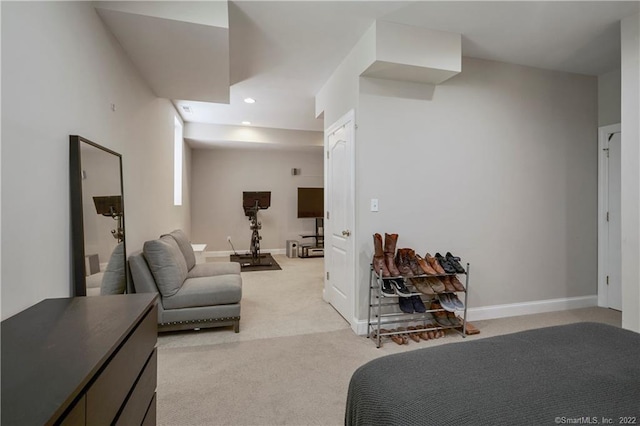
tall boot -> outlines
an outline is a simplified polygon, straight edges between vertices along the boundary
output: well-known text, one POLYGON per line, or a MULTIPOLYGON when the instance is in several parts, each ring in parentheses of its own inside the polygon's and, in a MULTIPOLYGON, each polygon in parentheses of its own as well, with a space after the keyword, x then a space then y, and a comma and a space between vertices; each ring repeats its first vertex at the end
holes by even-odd
POLYGON ((384 248, 384 257, 385 263, 392 277, 393 276, 400 276, 400 272, 396 266, 394 260, 394 258, 398 236, 398 234, 389 234, 385 233, 384 248))
POLYGON ((386 278, 391 276, 386 264, 385 263, 385 259, 383 251, 382 242, 382 238, 380 234, 377 233, 373 235, 374 247, 374 254, 372 263, 374 271, 379 275, 382 270, 382 277, 386 278))

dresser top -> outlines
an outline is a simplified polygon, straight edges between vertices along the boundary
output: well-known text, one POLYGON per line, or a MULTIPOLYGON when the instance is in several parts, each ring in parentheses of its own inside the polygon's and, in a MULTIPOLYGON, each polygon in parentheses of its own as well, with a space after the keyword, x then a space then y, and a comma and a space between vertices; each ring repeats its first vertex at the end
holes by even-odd
POLYGON ((1 322, 1 424, 6 425, 48 424, 60 416, 83 390, 92 378, 103 366, 154 304, 157 294, 143 294, 47 299, 1 322))

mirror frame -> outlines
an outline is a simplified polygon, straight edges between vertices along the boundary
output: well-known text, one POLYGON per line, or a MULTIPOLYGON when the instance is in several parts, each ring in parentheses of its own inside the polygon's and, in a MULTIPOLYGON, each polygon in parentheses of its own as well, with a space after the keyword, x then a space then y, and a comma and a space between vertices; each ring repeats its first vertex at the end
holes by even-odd
POLYGON ((122 227, 124 234, 123 241, 125 281, 125 294, 129 289, 129 278, 126 245, 125 218, 124 193, 123 182, 122 155, 87 139, 77 135, 70 135, 70 187, 71 217, 73 286, 74 296, 86 296, 85 245, 85 239, 83 212, 82 177, 83 172, 81 150, 82 144, 86 144, 118 157, 119 167, 120 191, 122 199, 122 227))

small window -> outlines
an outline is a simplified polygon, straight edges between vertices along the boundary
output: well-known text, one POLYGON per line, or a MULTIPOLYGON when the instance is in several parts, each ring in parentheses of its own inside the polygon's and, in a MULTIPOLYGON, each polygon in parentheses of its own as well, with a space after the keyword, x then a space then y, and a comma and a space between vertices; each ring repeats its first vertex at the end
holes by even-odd
POLYGON ((183 149, 183 131, 182 125, 178 119, 174 116, 174 190, 174 206, 182 206, 182 181, 183 149))

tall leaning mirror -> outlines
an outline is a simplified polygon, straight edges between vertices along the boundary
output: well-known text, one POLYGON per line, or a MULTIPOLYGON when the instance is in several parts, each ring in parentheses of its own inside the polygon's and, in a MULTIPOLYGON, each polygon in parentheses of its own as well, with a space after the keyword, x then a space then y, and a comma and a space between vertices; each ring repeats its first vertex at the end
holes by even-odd
POLYGON ((127 288, 127 271, 124 226, 124 215, 122 169, 122 155, 78 135, 70 135, 70 174, 74 294, 78 296, 93 296, 125 293, 127 288))

